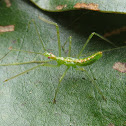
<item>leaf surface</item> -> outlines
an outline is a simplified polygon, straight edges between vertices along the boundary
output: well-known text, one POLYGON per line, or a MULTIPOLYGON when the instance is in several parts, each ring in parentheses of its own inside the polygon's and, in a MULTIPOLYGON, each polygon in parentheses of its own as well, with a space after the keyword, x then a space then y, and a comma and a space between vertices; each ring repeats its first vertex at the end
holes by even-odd
MULTIPOLYGON (((28 72, 5 83, 3 81, 37 65, 38 64, 30 64, 11 66, 0 66, 0 117, 0 125, 5 126, 11 125, 12 126, 40 126, 44 125, 59 126, 107 126, 112 123, 116 126, 121 126, 126 124, 126 103, 125 99, 126 93, 126 74, 118 72, 112 68, 115 62, 126 62, 125 53, 126 55, 126 48, 118 48, 120 49, 103 52, 103 57, 95 63, 89 66, 84 67, 92 78, 96 78, 95 81, 107 99, 106 103, 98 92, 84 72, 78 71, 71 67, 62 81, 57 97, 57 101, 56 104, 52 104, 56 87, 57 87, 59 79, 65 70, 67 66, 55 67, 47 67, 43 66, 28 72)), ((72 57, 76 57, 90 34, 96 32, 102 35, 109 32, 122 27, 125 26, 125 15, 104 14, 93 12, 87 13, 83 11, 59 13, 47 13, 36 8, 30 4, 30 2, 16 0, 11 2, 11 7, 7 8, 4 1, 0 1, 0 26, 15 25, 15 31, 11 32, 5 32, 0 34, 0 40, 1 44, 0 49, 0 57, 3 57, 7 53, 9 48, 38 52, 44 52, 33 22, 30 23, 30 28, 28 27, 29 21, 34 20, 46 49, 56 55, 58 55, 57 39, 55 26, 46 23, 38 19, 38 15, 58 24, 60 29, 61 45, 68 41, 69 36, 72 36, 72 57)), ((37 60, 49 60, 42 55, 17 51, 13 51, 1 60, 0 64, 4 64, 37 60)), ((83 52, 84 56, 83 57, 87 56, 99 51, 113 49, 113 46, 105 41, 95 36, 94 36, 88 44, 83 52)), ((107 38, 112 41, 119 47, 125 45, 125 36, 123 37, 124 32, 120 32, 123 34, 115 34, 107 38)), ((68 42, 62 51, 62 56, 68 56, 68 42)), ((49 63, 56 65, 56 62, 49 63)))
POLYGON ((111 13, 126 13, 126 6, 125 8, 126 1, 124 0, 109 0, 111 1, 105 0, 100 1, 102 0, 71 0, 73 1, 69 0, 31 0, 34 4, 43 10, 54 12, 64 11, 85 9, 99 11, 111 13))

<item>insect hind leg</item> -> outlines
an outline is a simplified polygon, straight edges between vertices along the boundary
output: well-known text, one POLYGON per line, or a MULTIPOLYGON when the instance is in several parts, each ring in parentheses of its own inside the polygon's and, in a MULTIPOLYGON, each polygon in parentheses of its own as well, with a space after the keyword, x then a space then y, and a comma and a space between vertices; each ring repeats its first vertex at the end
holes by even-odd
POLYGON ((94 35, 97 36, 103 40, 109 43, 115 47, 118 47, 116 45, 104 37, 99 34, 95 32, 92 32, 89 36, 87 40, 79 53, 77 57, 79 58, 83 52, 83 51, 92 38, 94 35))
POLYGON ((86 75, 90 80, 95 87, 98 92, 102 97, 103 100, 106 101, 107 101, 107 100, 98 86, 94 79, 91 78, 87 71, 83 68, 76 68, 76 70, 84 71, 86 75))

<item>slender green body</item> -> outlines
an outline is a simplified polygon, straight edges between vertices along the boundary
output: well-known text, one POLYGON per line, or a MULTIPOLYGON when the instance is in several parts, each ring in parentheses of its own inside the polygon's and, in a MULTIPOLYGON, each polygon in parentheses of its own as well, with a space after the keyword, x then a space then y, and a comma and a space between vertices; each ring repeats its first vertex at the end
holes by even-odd
POLYGON ((49 59, 56 60, 59 65, 62 65, 63 64, 67 66, 73 66, 71 67, 82 66, 86 66, 91 64, 98 60, 98 59, 102 57, 102 52, 98 52, 88 57, 81 59, 79 59, 68 57, 63 58, 65 57, 57 57, 51 53, 45 52, 44 55, 45 56, 49 58, 49 59))

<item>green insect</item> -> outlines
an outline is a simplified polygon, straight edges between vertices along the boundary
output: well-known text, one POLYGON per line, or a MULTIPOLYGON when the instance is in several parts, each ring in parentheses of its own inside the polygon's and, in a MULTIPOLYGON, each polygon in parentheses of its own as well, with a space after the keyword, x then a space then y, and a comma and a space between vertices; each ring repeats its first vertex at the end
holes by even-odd
POLYGON ((57 57, 51 53, 45 52, 44 55, 45 56, 49 58, 49 59, 56 60, 58 64, 58 65, 62 65, 63 64, 70 67, 71 66, 76 68, 76 66, 86 66, 91 64, 98 60, 98 59, 102 57, 102 52, 98 52, 88 57, 83 59, 78 59, 69 57, 63 58, 65 57, 57 57))
MULTIPOLYGON (((115 46, 114 44, 107 39, 96 33, 95 32, 91 33, 91 34, 88 38, 78 55, 77 58, 73 58, 69 56, 71 56, 71 35, 69 38, 69 50, 68 57, 61 57, 61 48, 60 39, 59 26, 55 23, 47 20, 41 17, 38 18, 45 22, 49 24, 55 25, 56 26, 57 34, 58 43, 59 55, 58 57, 51 53, 47 52, 42 41, 39 33, 35 23, 34 20, 32 20, 33 22, 40 40, 43 48, 45 52, 43 53, 37 53, 38 54, 45 55, 43 56, 48 57, 49 60, 45 61, 35 61, 19 63, 7 64, 0 64, 0 66, 17 65, 33 63, 38 63, 40 64, 36 66, 21 73, 10 78, 5 80, 4 82, 8 81, 15 78, 16 77, 28 72, 32 70, 41 66, 56 67, 60 67, 61 65, 65 65, 67 67, 66 69, 60 78, 59 81, 58 85, 55 91, 54 100, 53 98, 53 103, 56 103, 57 92, 58 93, 61 82, 69 69, 71 67, 75 68, 77 70, 84 71, 85 73, 88 77, 92 83, 96 88, 104 100, 106 100, 106 99, 101 91, 98 87, 94 79, 91 78, 88 73, 83 67, 84 66, 90 65, 98 60, 102 57, 102 52, 98 52, 88 57, 84 58, 80 58, 81 55, 86 46, 94 35, 95 35, 106 41, 115 46), (53 60, 57 62, 57 65, 47 63, 53 60), (77 67, 80 66, 82 67, 77 67)), ((21 51, 31 53, 35 53, 35 52, 24 51, 24 50, 11 49, 10 52, 15 50, 16 51, 21 51)), ((5 57, 4 55, 3 59, 5 57)))

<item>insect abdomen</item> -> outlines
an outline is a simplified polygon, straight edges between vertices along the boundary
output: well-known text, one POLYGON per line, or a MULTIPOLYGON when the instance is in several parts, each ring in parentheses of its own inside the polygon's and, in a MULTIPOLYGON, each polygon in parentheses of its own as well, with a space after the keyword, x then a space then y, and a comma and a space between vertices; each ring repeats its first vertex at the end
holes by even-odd
POLYGON ((79 66, 85 66, 89 65, 93 63, 102 57, 102 52, 98 52, 88 57, 83 59, 79 59, 76 64, 79 66))

